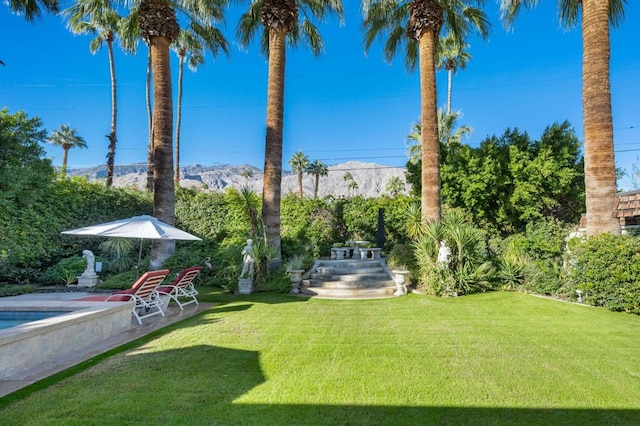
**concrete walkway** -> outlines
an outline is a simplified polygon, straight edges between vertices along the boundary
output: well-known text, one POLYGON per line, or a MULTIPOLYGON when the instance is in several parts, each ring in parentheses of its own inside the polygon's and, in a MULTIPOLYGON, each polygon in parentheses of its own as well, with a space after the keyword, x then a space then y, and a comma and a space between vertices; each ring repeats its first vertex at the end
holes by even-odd
MULTIPOLYGON (((192 316, 215 305, 211 303, 200 303, 197 307, 192 304, 184 307, 182 312, 175 303, 171 303, 166 311, 164 317, 158 315, 144 319, 141 325, 132 317, 131 328, 125 332, 114 336, 86 349, 73 352, 66 356, 53 359, 48 363, 43 364, 17 375, 6 377, 0 380, 0 397, 4 396, 66 369, 107 351, 132 341, 174 323, 192 316)), ((34 293, 8 297, 3 297, 1 301, 38 301, 71 300, 94 295, 96 293, 66 292, 58 293, 34 293)))

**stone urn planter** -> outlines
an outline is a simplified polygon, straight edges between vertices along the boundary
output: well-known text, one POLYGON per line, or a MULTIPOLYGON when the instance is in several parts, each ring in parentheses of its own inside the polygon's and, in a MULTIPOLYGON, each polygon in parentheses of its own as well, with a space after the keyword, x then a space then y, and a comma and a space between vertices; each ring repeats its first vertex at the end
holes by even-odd
POLYGON ((294 270, 290 270, 286 271, 289 273, 292 287, 289 293, 294 294, 300 294, 299 285, 302 280, 302 274, 304 273, 304 269, 292 269, 294 270))
POLYGON ((304 256, 296 254, 291 257, 286 263, 285 265, 287 273, 289 273, 292 287, 289 293, 292 294, 296 294, 300 293, 299 286, 302 279, 302 275, 305 271, 304 266, 304 256))
POLYGON ((396 292, 394 292, 394 296, 401 296, 407 294, 406 281, 406 277, 410 272, 407 270, 392 270, 391 272, 393 273, 396 286, 396 292))

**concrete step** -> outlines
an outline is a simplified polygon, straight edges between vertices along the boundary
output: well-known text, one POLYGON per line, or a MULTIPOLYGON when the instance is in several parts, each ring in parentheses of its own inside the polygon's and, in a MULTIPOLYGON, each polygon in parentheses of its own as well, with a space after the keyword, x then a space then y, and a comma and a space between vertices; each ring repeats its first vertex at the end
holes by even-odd
POLYGON ((329 266, 317 266, 316 269, 316 273, 328 275, 336 275, 359 274, 383 273, 385 269, 381 266, 361 267, 357 267, 349 268, 351 267, 329 266))
POLYGON ((316 273, 310 274, 310 277, 315 280, 322 281, 335 281, 356 282, 363 281, 365 282, 370 281, 387 280, 391 277, 385 272, 379 272, 381 273, 359 274, 322 274, 316 273))
POLYGON ((337 288, 309 287, 304 285, 300 286, 301 293, 307 295, 319 298, 330 299, 358 299, 385 298, 394 297, 394 292, 396 289, 395 284, 378 287, 337 288))
POLYGON ((385 264, 385 262, 383 259, 369 260, 364 260, 355 259, 351 260, 321 260, 316 263, 316 266, 321 267, 328 267, 351 268, 367 268, 381 266, 385 264))
POLYGON ((308 280, 303 280, 301 284, 311 289, 319 288, 326 289, 364 289, 379 288, 391 286, 396 286, 393 280, 370 280, 350 281, 346 280, 328 281, 322 280, 310 279, 308 280))

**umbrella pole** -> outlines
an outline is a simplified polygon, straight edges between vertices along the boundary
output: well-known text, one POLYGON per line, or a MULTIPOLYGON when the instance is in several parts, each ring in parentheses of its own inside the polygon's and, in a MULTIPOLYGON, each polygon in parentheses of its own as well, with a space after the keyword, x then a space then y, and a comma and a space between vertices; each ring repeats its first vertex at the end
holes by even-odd
POLYGON ((141 237, 139 249, 139 254, 138 261, 136 267, 136 280, 137 280, 139 276, 139 272, 141 260, 143 243, 143 239, 141 237))

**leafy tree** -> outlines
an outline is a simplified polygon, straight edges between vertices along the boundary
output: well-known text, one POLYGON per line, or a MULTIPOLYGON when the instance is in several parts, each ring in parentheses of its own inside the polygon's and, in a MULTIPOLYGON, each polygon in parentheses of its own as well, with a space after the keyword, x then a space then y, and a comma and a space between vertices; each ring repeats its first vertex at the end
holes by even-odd
MULTIPOLYGON (((567 28, 575 27, 580 21, 582 26, 583 54, 582 90, 583 104, 586 204, 587 222, 587 235, 594 235, 607 232, 614 234, 620 234, 620 225, 618 220, 612 217, 612 210, 616 197, 616 175, 614 152, 610 81, 610 49, 609 26, 615 27, 623 21, 625 0, 591 0, 587 1, 559 0, 558 5, 560 20, 567 28)), ((510 27, 522 8, 534 8, 539 0, 500 0, 502 19, 510 27)))
POLYGON ((61 174, 62 178, 66 177, 68 153, 71 148, 88 148, 85 140, 77 134, 76 129, 72 129, 69 125, 61 125, 60 130, 54 130, 51 134, 48 139, 50 143, 63 149, 63 156, 61 174))
POLYGON ((311 22, 311 18, 323 19, 329 13, 335 14, 342 18, 343 8, 341 0, 252 0, 247 12, 242 15, 237 30, 237 35, 241 45, 246 47, 262 25, 263 29, 261 43, 263 53, 268 56, 268 83, 264 176, 263 187, 263 208, 262 215, 269 244, 276 249, 275 263, 279 263, 281 258, 280 225, 280 204, 281 196, 284 84, 285 56, 287 43, 294 48, 299 41, 304 41, 315 55, 319 55, 324 47, 317 27, 311 22))
POLYGON ((295 173, 296 171, 299 190, 299 194, 302 199, 303 196, 303 190, 302 181, 303 173, 308 169, 310 162, 308 156, 304 154, 300 151, 298 151, 289 159, 289 164, 295 173))
POLYGON ((328 176, 328 168, 323 162, 319 160, 315 160, 309 165, 307 169, 307 173, 312 175, 315 177, 314 194, 314 198, 317 198, 318 194, 319 180, 321 176, 328 176))
MULTIPOLYGON (((583 209, 583 165, 580 153, 580 143, 568 122, 549 126, 538 141, 532 141, 526 133, 508 129, 502 136, 484 139, 477 149, 463 144, 450 144, 443 147, 442 172, 442 193, 444 203, 449 206, 463 208, 471 214, 475 223, 509 235, 522 230, 527 223, 545 217, 554 217, 564 222, 571 223, 577 222, 583 209)), ((413 165, 408 162, 407 180, 414 185, 418 174, 412 169, 413 165)))
POLYGON ((30 194, 37 193, 47 193, 55 173, 50 160, 43 158, 46 154, 40 143, 47 142, 47 133, 42 127, 42 122, 38 117, 30 118, 22 111, 11 115, 6 107, 0 110, 0 203, 2 210, 13 211, 30 198, 30 194))
POLYGON ((484 11, 471 5, 482 3, 482 1, 446 0, 363 0, 365 37, 364 42, 366 51, 381 35, 386 37, 383 53, 386 60, 391 62, 399 48, 406 48, 405 62, 408 69, 412 70, 419 64, 421 98, 422 156, 422 187, 421 200, 423 221, 440 220, 440 148, 437 123, 437 95, 435 74, 437 41, 443 26, 451 33, 460 44, 472 31, 476 31, 483 37, 487 37, 489 24, 484 11))
MULTIPOLYGON (((198 66, 204 63, 204 50, 206 46, 215 58, 221 51, 228 55, 228 43, 224 36, 219 29, 212 26, 203 27, 203 31, 197 32, 185 29, 181 29, 177 37, 173 42, 172 47, 179 57, 178 95, 176 122, 175 149, 175 170, 174 177, 177 182, 180 178, 180 133, 182 113, 182 96, 184 63, 187 62, 189 69, 193 72, 197 71, 198 66)), ((218 19, 223 18, 219 15, 218 19)))

